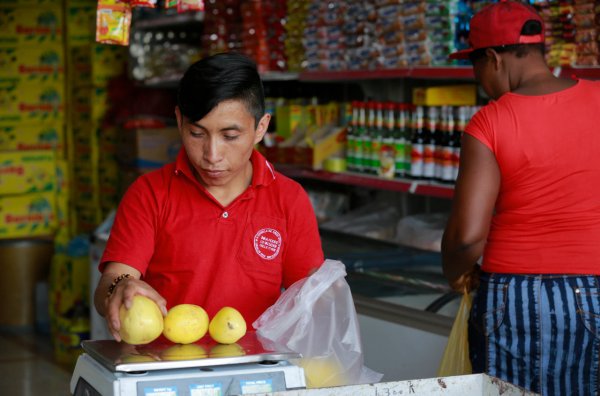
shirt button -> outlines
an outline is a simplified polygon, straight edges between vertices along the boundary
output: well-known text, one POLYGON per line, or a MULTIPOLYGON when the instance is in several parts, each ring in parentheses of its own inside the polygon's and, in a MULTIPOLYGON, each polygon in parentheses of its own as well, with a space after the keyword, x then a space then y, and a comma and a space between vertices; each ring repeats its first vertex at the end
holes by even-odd
POLYGON ((229 215, 227 211, 226 211, 222 213, 222 217, 224 218, 228 218, 229 215))
POLYGON ((177 177, 180 173, 179 169, 176 169, 174 172, 176 176, 177 174, 177 177))

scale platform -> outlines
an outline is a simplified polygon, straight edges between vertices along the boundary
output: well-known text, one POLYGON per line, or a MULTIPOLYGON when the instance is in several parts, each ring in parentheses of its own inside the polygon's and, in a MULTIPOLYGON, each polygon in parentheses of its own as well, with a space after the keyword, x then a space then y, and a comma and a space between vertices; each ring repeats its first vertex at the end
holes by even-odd
POLYGON ((293 364, 288 360, 300 358, 301 355, 261 339, 253 332, 249 332, 235 344, 228 345, 218 344, 207 336, 193 344, 180 345, 161 339, 149 344, 136 346, 112 340, 93 340, 81 342, 84 353, 78 358, 71 380, 70 390, 73 395, 93 395, 194 396, 240 395, 300 389, 304 389, 306 385, 303 369, 293 364))

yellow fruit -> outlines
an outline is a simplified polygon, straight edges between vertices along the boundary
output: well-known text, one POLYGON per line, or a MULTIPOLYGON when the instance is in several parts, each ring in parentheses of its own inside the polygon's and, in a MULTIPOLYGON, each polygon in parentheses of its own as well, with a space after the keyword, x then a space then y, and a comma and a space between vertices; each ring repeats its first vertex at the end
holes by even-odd
POLYGON ((347 384, 343 369, 338 362, 331 358, 322 358, 303 358, 298 361, 297 364, 304 369, 305 376, 306 380, 307 388, 314 388, 331 387, 345 385, 347 384))
POLYGON ((213 340, 222 344, 232 344, 236 342, 244 336, 246 332, 246 323, 240 312, 231 307, 222 307, 215 315, 210 322, 209 327, 209 333, 213 340))
POLYGON ((161 354, 161 358, 164 360, 191 360, 203 358, 207 357, 206 351, 200 346, 196 344, 185 344, 179 345, 179 344, 170 347, 164 350, 161 354))
POLYGON ((195 342, 204 336, 208 330, 209 318, 205 310, 200 306, 192 304, 181 304, 171 308, 164 319, 164 327, 163 334, 166 338, 175 343, 188 344, 195 342))
POLYGON ((212 347, 210 351, 210 357, 232 357, 241 356, 245 355, 245 351, 237 342, 232 344, 218 344, 212 347))
POLYGON ((124 303, 120 308, 119 314, 121 324, 119 332, 122 340, 129 344, 135 345, 146 344, 151 342, 161 335, 163 328, 163 316, 157 304, 153 300, 137 294, 133 299, 131 307, 126 309, 124 303))

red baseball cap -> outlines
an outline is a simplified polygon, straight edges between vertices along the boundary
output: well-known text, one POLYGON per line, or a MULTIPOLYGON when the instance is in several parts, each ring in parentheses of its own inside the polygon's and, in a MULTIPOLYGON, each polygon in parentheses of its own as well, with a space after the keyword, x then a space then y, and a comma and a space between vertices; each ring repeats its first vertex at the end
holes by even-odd
POLYGON ((478 49, 506 45, 544 43, 544 24, 542 19, 531 6, 515 1, 500 0, 499 2, 486 6, 473 16, 470 22, 469 44, 470 48, 458 51, 449 55, 449 59, 467 59, 470 53, 478 49), (525 23, 530 20, 535 20, 540 22, 542 26, 542 30, 541 34, 530 36, 521 35, 521 31, 525 23))

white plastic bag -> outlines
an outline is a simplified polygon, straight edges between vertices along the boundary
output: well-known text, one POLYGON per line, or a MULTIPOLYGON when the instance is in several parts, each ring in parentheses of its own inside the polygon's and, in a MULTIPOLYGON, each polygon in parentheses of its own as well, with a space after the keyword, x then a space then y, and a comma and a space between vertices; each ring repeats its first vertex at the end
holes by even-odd
POLYGON ((327 260, 314 274, 295 283, 282 294, 275 304, 265 311, 253 324, 260 338, 286 347, 295 352, 302 354, 302 359, 294 362, 304 368, 308 388, 374 383, 381 379, 382 374, 374 372, 363 365, 363 356, 358 321, 349 286, 345 280, 346 272, 344 264, 339 261, 327 260))

